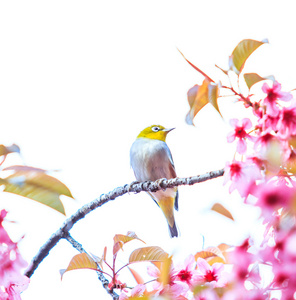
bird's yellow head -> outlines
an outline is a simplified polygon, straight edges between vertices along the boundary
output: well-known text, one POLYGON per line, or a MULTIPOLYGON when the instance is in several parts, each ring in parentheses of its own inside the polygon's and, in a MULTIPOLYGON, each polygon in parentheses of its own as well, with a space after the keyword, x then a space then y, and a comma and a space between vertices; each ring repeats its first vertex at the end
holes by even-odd
POLYGON ((151 126, 150 126, 141 131, 137 138, 144 138, 160 140, 165 142, 166 137, 169 132, 175 128, 170 128, 168 129, 160 125, 153 125, 151 126))

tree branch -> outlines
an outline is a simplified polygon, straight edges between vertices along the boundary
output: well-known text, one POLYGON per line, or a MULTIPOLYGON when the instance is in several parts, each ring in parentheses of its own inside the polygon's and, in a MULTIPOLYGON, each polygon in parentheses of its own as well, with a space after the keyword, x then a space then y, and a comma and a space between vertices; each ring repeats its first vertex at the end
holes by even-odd
POLYGON ((76 222, 85 217, 88 213, 110 201, 115 199, 118 197, 130 192, 138 193, 145 191, 149 191, 154 192, 161 189, 171 188, 176 186, 185 185, 191 185, 209 180, 218 177, 223 176, 224 172, 224 169, 210 172, 204 174, 185 178, 163 179, 157 180, 153 182, 150 181, 137 183, 136 182, 116 188, 112 191, 106 194, 102 194, 100 197, 89 203, 83 206, 75 213, 64 222, 60 229, 58 229, 40 249, 36 256, 33 259, 26 273, 26 276, 31 277, 34 272, 42 261, 49 253, 50 250, 63 238, 67 238, 69 232, 76 222))

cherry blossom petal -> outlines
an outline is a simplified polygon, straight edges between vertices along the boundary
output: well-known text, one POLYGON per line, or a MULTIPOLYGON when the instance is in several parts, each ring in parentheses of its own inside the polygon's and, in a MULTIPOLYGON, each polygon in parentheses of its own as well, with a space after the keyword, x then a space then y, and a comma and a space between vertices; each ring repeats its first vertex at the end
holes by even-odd
POLYGON ((237 143, 237 152, 241 154, 244 154, 246 152, 247 146, 246 141, 242 139, 239 139, 237 143))

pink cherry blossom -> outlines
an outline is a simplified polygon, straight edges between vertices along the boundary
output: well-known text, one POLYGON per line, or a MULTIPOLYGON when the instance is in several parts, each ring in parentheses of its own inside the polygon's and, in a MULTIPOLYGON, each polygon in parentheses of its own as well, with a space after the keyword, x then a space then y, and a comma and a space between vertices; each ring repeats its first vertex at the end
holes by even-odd
POLYGON ((193 285, 192 284, 193 277, 196 272, 195 269, 196 263, 193 255, 189 255, 185 260, 184 263, 174 268, 174 274, 173 276, 176 281, 179 281, 184 282, 189 286, 193 285))
POLYGON ((225 185, 229 180, 231 183, 229 188, 229 192, 232 193, 236 189, 242 197, 246 197, 250 192, 250 187, 254 184, 256 180, 261 179, 262 177, 259 167, 255 164, 251 162, 240 162, 235 160, 231 163, 227 162, 225 167, 224 180, 225 185))
POLYGON ((261 129, 261 131, 270 131, 272 130, 277 131, 277 129, 279 118, 279 114, 275 115, 277 116, 272 116, 268 114, 264 114, 258 121, 258 123, 257 127, 260 127, 261 129))
POLYGON ((0 213, 0 299, 4 299, 13 300, 20 299, 19 295, 22 291, 26 289, 29 283, 29 279, 22 274, 22 269, 26 267, 27 263, 23 259, 20 254, 16 243, 12 242, 7 233, 2 225, 4 219, 7 213, 4 209, 0 213))
POLYGON ((233 281, 240 286, 244 286, 244 281, 248 278, 249 274, 249 268, 250 264, 254 261, 254 258, 252 254, 248 252, 250 247, 250 243, 249 239, 246 239, 240 246, 236 247, 233 251, 229 253, 229 260, 233 265, 233 270, 231 274, 233 278, 232 277, 232 281, 233 281))
POLYGON ((253 140, 254 140, 254 137, 250 136, 246 131, 252 127, 251 121, 247 118, 244 118, 241 122, 237 119, 231 119, 230 121, 230 125, 235 128, 234 131, 229 133, 227 137, 227 142, 231 143, 236 139, 238 139, 237 148, 237 152, 241 154, 245 153, 247 148, 246 139, 253 140))
POLYGON ((277 116, 279 112, 279 108, 277 105, 277 100, 288 101, 292 99, 292 95, 286 92, 282 92, 281 89, 281 84, 280 84, 276 81, 274 81, 272 87, 269 87, 267 83, 264 83, 262 87, 263 92, 267 94, 266 98, 263 100, 263 104, 266 105, 266 113, 271 116, 277 116))
POLYGON ((196 284, 204 285, 205 284, 210 284, 213 288, 216 287, 224 287, 227 283, 227 281, 225 277, 223 277, 224 265, 221 263, 214 263, 211 267, 207 262, 207 261, 202 258, 199 257, 197 260, 197 272, 194 276, 194 279, 193 279, 196 284))
POLYGON ((294 195, 293 189, 289 187, 284 183, 280 181, 270 181, 270 182, 257 186, 257 189, 255 193, 258 199, 256 205, 260 207, 262 211, 262 216, 268 220, 272 220, 275 212, 276 212, 281 208, 289 208, 294 195))
POLYGON ((279 115, 279 121, 277 125, 278 134, 282 139, 286 139, 291 136, 296 135, 296 101, 294 101, 293 105, 292 105, 288 107, 284 107, 281 111, 279 115))
MULTIPOLYGON (((178 299, 177 297, 186 295, 186 294, 189 289, 189 287, 185 282, 177 280, 173 266, 172 265, 169 274, 169 280, 168 284, 164 285, 159 281, 158 280, 153 283, 153 288, 155 292, 154 296, 166 296, 171 297, 174 299, 178 299)), ((157 279, 159 279, 159 278, 161 274, 160 270, 155 266, 154 265, 150 265, 147 269, 149 275, 157 279)))
POLYGON ((273 286, 275 288, 281 289, 282 291, 282 298, 280 299, 296 299, 292 296, 294 296, 296 283, 296 273, 295 271, 296 267, 296 263, 294 262, 291 262, 287 263, 274 263, 273 266, 273 271, 274 275, 273 286))
POLYGON ((275 141, 277 141, 277 137, 274 135, 268 130, 269 131, 262 132, 254 144, 254 148, 258 153, 258 151, 265 152, 270 144, 271 143, 275 141))
POLYGON ((137 285, 132 289, 130 293, 130 297, 125 293, 123 293, 126 292, 126 289, 124 289, 124 292, 122 292, 119 297, 119 300, 126 300, 130 298, 131 297, 139 297, 143 295, 143 294, 146 289, 145 285, 143 284, 139 284, 137 285))

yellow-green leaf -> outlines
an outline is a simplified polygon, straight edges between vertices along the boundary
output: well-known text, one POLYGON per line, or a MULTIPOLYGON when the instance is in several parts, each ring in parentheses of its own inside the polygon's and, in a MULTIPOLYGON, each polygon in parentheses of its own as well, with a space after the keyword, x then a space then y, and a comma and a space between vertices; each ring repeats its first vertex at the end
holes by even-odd
POLYGON ((217 101, 219 96, 219 89, 217 84, 209 83, 208 88, 208 97, 209 101, 221 116, 222 118, 222 116, 219 109, 217 101))
POLYGON ((145 242, 138 237, 135 233, 136 232, 128 231, 126 235, 118 234, 115 235, 113 239, 114 241, 114 243, 121 241, 121 242, 126 243, 132 240, 135 240, 136 239, 143 242, 144 244, 145 242))
POLYGON ((115 235, 113 239, 114 241, 113 251, 113 255, 117 254, 117 253, 121 248, 122 250, 123 245, 128 242, 136 239, 144 243, 145 243, 144 241, 139 238, 138 237, 134 232, 129 231, 128 233, 127 231, 127 235, 117 234, 115 235))
POLYGON ((131 263, 143 261, 164 261, 168 256, 168 254, 161 248, 157 246, 151 246, 149 247, 145 247, 134 250, 130 255, 129 259, 129 263, 131 263))
POLYGON ((170 283, 170 277, 172 262, 172 258, 171 256, 167 256, 161 264, 160 273, 159 281, 165 286, 170 283))
POLYGON ((204 291, 210 288, 210 286, 206 285, 195 285, 193 289, 193 295, 196 296, 203 292, 204 291))
POLYGON ((219 203, 215 203, 212 207, 211 210, 212 210, 230 219, 234 221, 234 219, 232 215, 223 205, 219 203))
POLYGON ((10 145, 12 146, 8 146, 0 145, 0 156, 7 155, 7 154, 15 152, 16 153, 20 153, 20 147, 15 144, 10 145))
POLYGON ((201 86, 197 85, 193 86, 187 93, 188 101, 190 108, 190 109, 186 117, 186 122, 190 125, 194 125, 193 123, 193 119, 196 115, 207 103, 211 103, 218 112, 220 113, 217 102, 219 91, 218 87, 217 85, 210 82, 209 80, 205 79, 202 84, 201 86))
POLYGON ((10 166, 2 171, 13 171, 14 173, 4 178, 0 179, 0 185, 5 185, 4 191, 12 193, 32 199, 48 206, 64 214, 65 212, 63 205, 59 197, 63 195, 73 198, 73 197, 69 189, 61 182, 57 179, 53 177, 46 174, 44 170, 26 166, 10 166))
POLYGON ((245 39, 240 42, 233 51, 229 59, 229 68, 235 72, 236 74, 240 74, 243 68, 245 63, 248 58, 257 48, 263 44, 269 42, 266 40, 262 41, 258 41, 250 39, 245 39))
POLYGON ((66 270, 63 270, 61 275, 63 276, 65 272, 73 270, 84 269, 98 270, 97 269, 97 265, 95 262, 88 254, 84 253, 80 253, 80 254, 75 255, 71 260, 66 270))
POLYGON ((272 76, 262 77, 260 76, 256 73, 245 73, 244 76, 245 81, 249 89, 255 84, 263 80, 275 80, 274 76, 270 75, 272 76))

